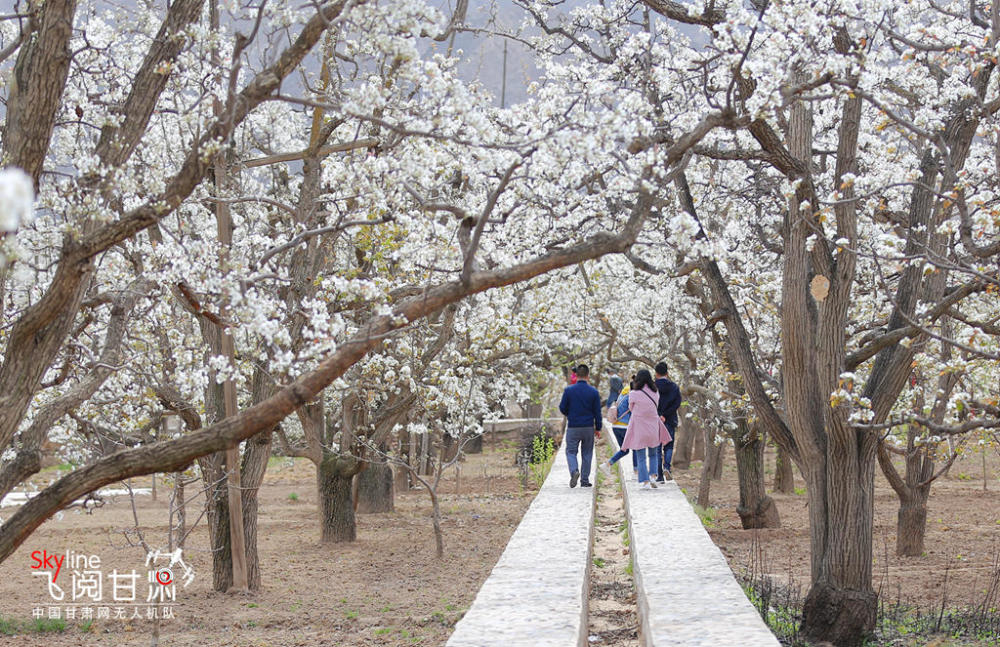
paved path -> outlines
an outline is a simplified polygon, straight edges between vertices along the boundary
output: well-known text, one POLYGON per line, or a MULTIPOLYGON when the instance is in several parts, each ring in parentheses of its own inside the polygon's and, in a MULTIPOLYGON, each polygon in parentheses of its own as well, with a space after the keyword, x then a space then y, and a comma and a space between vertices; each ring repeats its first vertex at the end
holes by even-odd
MULTIPOLYGON (((780 643, 767 627, 738 584, 724 557, 707 532, 684 495, 674 481, 668 481, 655 490, 640 490, 630 457, 626 456, 617 463, 624 486, 626 510, 629 521, 633 566, 639 609, 641 644, 645 647, 699 647, 704 646, 779 647, 780 643)), ((610 442, 617 448, 613 435, 610 442)))
MULTIPOLYGON (((565 452, 559 447, 550 473, 485 584, 447 643, 448 647, 582 647, 588 644, 588 589, 594 516, 595 488, 569 488, 565 452)), ((778 642, 744 594, 719 549, 715 546, 685 497, 673 481, 653 491, 639 490, 629 456, 618 463, 623 486, 640 623, 640 644, 644 647, 780 647, 778 642)), ((603 446, 594 448, 597 461, 606 455, 603 446)))
POLYGON ((480 590, 471 608, 457 624, 447 647, 575 647, 586 644, 589 586, 590 548, 592 538, 595 488, 568 488, 569 475, 565 453, 561 445, 556 452, 550 472, 489 577, 480 590))

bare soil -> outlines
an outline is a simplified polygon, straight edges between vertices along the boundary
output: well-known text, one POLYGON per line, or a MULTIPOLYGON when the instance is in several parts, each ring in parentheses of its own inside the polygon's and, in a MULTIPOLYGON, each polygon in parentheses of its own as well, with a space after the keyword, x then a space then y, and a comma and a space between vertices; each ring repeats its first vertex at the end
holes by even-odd
MULTIPOLYGON (((260 537, 264 590, 254 595, 235 595, 212 592, 208 535, 204 520, 189 537, 184 557, 197 576, 187 588, 178 587, 174 619, 161 622, 160 646, 337 646, 443 645, 491 570, 534 495, 534 483, 523 486, 520 470, 514 466, 515 448, 486 447, 483 455, 468 456, 456 484, 454 469, 446 473, 440 489, 446 557, 436 560, 428 494, 420 489, 396 494, 396 512, 358 516, 358 541, 348 544, 320 544, 315 476, 312 464, 305 460, 273 459, 261 490, 260 537)), ((42 525, 17 552, 0 565, 0 643, 7 645, 151 645, 152 620, 101 619, 87 625, 78 618, 67 622, 62 632, 18 631, 17 636, 3 633, 32 621, 32 610, 50 602, 44 577, 32 577, 31 553, 39 549, 62 555, 69 551, 100 556, 106 599, 110 599, 108 576, 113 569, 143 571, 138 597, 145 598, 144 550, 130 545, 122 531, 134 527, 132 507, 126 496, 89 514, 70 510, 42 525)), ((168 490, 161 482, 157 502, 146 496, 136 497, 136 511, 144 536, 151 545, 166 547, 168 490)), ((188 510, 189 524, 197 516, 204 497, 198 497, 188 510)), ((58 582, 69 588, 69 576, 60 573, 58 582)), ((134 486, 149 486, 149 479, 133 481, 134 486)), ((4 507, 1 517, 13 511, 4 507)))
MULTIPOLYGON (((994 560, 1000 548, 1000 461, 995 450, 987 449, 984 490, 984 472, 981 453, 957 459, 947 475, 933 484, 929 501, 924 555, 917 557, 896 557, 895 551, 898 499, 876 466, 873 584, 884 602, 895 603, 899 601, 927 609, 981 604, 995 570, 994 560)), ((808 588, 810 563, 807 499, 802 478, 796 470, 796 494, 788 495, 770 492, 779 509, 782 525, 781 529, 743 530, 735 510, 738 500, 738 486, 735 463, 731 449, 727 452, 722 479, 711 484, 709 533, 726 556, 733 571, 738 574, 753 570, 770 574, 778 582, 800 589, 803 596, 808 588)), ((693 462, 690 470, 674 470, 674 477, 692 500, 697 491, 701 462, 693 462)), ((774 454, 769 452, 765 459, 769 492, 774 473, 774 454)))
MULTIPOLYGON (((595 466, 597 494, 590 580, 588 644, 609 647, 638 647, 638 622, 636 593, 631 568, 631 555, 624 531, 626 519, 622 489, 615 469, 611 478, 606 477, 595 466)), ((612 456, 608 440, 595 446, 595 461, 598 465, 612 456)))

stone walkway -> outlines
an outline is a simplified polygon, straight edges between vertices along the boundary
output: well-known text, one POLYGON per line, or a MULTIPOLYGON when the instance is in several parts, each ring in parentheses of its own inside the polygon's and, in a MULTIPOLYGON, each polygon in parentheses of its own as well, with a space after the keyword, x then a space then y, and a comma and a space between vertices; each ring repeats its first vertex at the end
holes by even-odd
POLYGON ((447 643, 448 647, 576 647, 586 643, 590 559, 595 497, 595 488, 568 488, 569 474, 564 449, 559 445, 550 472, 470 609, 456 625, 454 632, 447 643))
MULTIPOLYGON (((581 647, 588 644, 589 575, 591 567, 595 497, 595 488, 569 488, 566 456, 560 445, 549 474, 486 582, 447 643, 448 647, 581 647)), ((779 643, 744 594, 719 549, 715 546, 685 497, 673 481, 655 490, 640 490, 629 457, 618 463, 625 500, 640 627, 640 644, 644 647, 697 647, 704 646, 779 647, 779 643)), ((615 446, 614 436, 602 433, 615 446)), ((596 447, 595 458, 605 453, 596 447)))
MULTIPOLYGON (((688 647, 736 645, 743 647, 779 647, 780 643, 770 631, 737 582, 724 556, 714 543, 684 495, 674 481, 668 481, 655 490, 640 490, 630 457, 626 456, 617 463, 624 487, 639 610, 641 644, 647 647, 681 646, 688 647)), ((617 444, 612 434, 610 441, 617 449, 617 444)))

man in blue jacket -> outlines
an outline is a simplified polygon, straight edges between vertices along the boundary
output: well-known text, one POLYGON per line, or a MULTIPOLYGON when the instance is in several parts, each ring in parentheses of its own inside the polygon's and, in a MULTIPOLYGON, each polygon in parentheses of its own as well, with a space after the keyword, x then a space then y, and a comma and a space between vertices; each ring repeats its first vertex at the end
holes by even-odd
POLYGON ((578 479, 582 487, 592 487, 589 478, 594 446, 595 436, 599 437, 602 424, 602 403, 598 390, 588 383, 589 375, 589 366, 582 364, 576 367, 577 383, 565 388, 559 407, 560 412, 567 417, 568 424, 565 439, 566 453, 570 474, 570 488, 576 487, 578 479), (578 466, 577 455, 582 445, 582 465, 578 466))
POLYGON ((664 362, 659 362, 654 368, 656 376, 655 382, 660 396, 657 408, 658 414, 670 433, 672 442, 662 446, 662 460, 659 461, 658 482, 664 482, 664 475, 669 478, 676 431, 678 424, 678 417, 677 412, 681 402, 681 396, 678 385, 668 378, 668 365, 664 362))

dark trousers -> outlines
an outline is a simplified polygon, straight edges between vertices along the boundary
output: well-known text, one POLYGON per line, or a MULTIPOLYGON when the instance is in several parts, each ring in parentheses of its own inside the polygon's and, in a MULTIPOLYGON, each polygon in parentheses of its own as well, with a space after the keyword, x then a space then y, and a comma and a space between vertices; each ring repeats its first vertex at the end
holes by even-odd
MULTIPOLYGON (((613 427, 612 429, 618 442, 619 448, 623 443, 627 428, 613 427)), ((629 453, 629 449, 619 449, 613 456, 610 462, 613 464, 629 453)), ((634 452, 632 455, 633 469, 637 469, 637 460, 634 452)))
MULTIPOLYGON (((669 443, 663 445, 663 460, 662 462, 663 468, 669 472, 671 469, 671 464, 674 447, 674 442, 673 440, 669 443)), ((671 437, 673 437, 674 431, 670 429, 671 433, 671 437)))
POLYGON ((565 441, 568 466, 571 474, 579 470, 581 483, 590 483, 589 477, 593 455, 595 431, 593 427, 569 427, 566 432, 565 441), (582 456, 579 466, 577 456, 582 447, 582 456))

